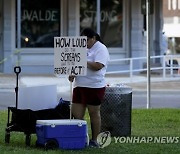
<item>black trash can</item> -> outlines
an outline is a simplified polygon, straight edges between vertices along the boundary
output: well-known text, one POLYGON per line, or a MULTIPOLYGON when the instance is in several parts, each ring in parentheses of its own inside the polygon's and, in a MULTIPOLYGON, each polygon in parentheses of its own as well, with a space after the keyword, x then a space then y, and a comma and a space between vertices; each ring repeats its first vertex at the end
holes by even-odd
POLYGON ((105 95, 104 100, 101 106, 101 130, 102 132, 106 131, 110 131, 112 137, 113 136, 130 136, 131 134, 131 122, 132 102, 132 90, 130 87, 122 85, 116 85, 118 86, 110 87, 106 87, 105 95))

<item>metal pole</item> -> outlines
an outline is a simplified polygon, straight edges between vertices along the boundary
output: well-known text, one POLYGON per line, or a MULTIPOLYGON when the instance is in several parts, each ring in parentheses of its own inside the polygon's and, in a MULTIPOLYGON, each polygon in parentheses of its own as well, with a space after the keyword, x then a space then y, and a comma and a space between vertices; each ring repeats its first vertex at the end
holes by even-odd
POLYGON ((149 19, 150 9, 149 11, 150 7, 149 0, 146 0, 146 20, 147 36, 147 109, 151 108, 150 107, 151 97, 151 86, 150 82, 151 83, 150 79, 151 75, 150 68, 150 23, 149 21, 150 17, 149 19))
MULTIPOLYGON (((21 0, 17 0, 17 46, 18 50, 20 50, 21 46, 21 0)), ((18 60, 17 65, 20 66, 20 53, 19 51, 17 56, 19 56, 17 58, 18 60)))
POLYGON ((72 118, 72 99, 73 91, 72 93, 73 89, 72 86, 72 82, 70 82, 70 121, 72 118))
POLYGON ((165 56, 163 56, 163 79, 167 78, 166 77, 166 63, 165 56))
POLYGON ((1 10, 0 15, 0 24, 1 22, 0 29, 0 50, 2 50, 2 55, 0 52, 0 71, 4 70, 3 69, 4 61, 3 56, 4 58, 4 31, 3 33, 4 29, 4 1, 2 0, 0 3, 1 6, 0 7, 1 10))
POLYGON ((97 21, 97 33, 100 34, 100 27, 101 23, 100 25, 101 19, 101 15, 100 11, 102 10, 100 8, 101 4, 100 6, 101 0, 97 0, 97 17, 96 15, 97 21))
POLYGON ((133 59, 131 57, 130 62, 130 81, 132 84, 133 74, 133 59))

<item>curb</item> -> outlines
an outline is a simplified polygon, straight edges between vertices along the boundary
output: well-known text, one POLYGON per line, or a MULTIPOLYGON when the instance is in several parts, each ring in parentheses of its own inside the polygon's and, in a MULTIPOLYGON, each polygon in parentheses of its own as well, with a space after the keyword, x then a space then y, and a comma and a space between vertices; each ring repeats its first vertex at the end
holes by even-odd
MULTIPOLYGON (((159 89, 155 89, 157 90, 151 90, 151 94, 155 94, 153 95, 158 94, 179 94, 180 92, 180 90, 171 90, 167 89, 169 90, 159 89)), ((147 94, 147 90, 137 89, 136 89, 131 93, 136 94, 147 94)))

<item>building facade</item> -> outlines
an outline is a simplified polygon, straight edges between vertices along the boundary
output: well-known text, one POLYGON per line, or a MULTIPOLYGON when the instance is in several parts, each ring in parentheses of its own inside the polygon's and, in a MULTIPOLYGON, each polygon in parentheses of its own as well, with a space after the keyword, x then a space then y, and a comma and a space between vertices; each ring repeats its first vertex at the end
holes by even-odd
POLYGON ((180 54, 180 29, 179 31, 180 25, 180 0, 164 0, 163 9, 164 25, 163 30, 166 38, 168 42, 168 49, 167 53, 170 54, 180 54))
MULTIPOLYGON (((143 12, 144 8, 144 0, 79 0, 33 0, 29 1, 25 0, 0 0, 0 72, 7 73, 12 73, 14 65, 20 65, 25 73, 53 73, 54 61, 54 56, 53 41, 55 36, 79 36, 82 29, 86 27, 90 27, 97 31, 108 48, 111 59, 138 57, 146 56, 146 16, 143 12)), ((150 15, 150 37, 151 55, 161 55, 162 53, 161 45, 163 25, 163 0, 149 0, 152 4, 152 11, 150 15)), ((125 69, 128 67, 128 63, 117 63, 110 64, 107 71, 114 71, 120 69, 125 69)), ((132 65, 134 65, 134 68, 142 68, 145 61, 137 62, 132 65)), ((161 63, 157 61, 153 63, 161 63)))

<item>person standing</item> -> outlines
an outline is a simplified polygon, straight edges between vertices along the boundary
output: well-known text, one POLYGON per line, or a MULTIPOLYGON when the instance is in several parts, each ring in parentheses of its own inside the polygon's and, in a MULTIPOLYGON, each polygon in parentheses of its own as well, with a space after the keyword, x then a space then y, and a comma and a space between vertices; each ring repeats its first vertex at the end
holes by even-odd
POLYGON ((87 75, 85 76, 76 76, 70 75, 69 77, 69 81, 72 82, 75 80, 74 85, 72 101, 72 112, 73 116, 77 119, 83 119, 85 114, 86 109, 87 107, 88 111, 90 117, 92 136, 92 138, 89 143, 89 146, 94 147, 98 147, 97 141, 97 137, 100 132, 101 126, 101 122, 100 107, 104 96, 106 83, 105 80, 105 75, 109 58, 109 53, 106 46, 101 42, 100 36, 91 29, 90 28, 86 28, 82 31, 81 36, 87 36, 87 49, 88 47, 87 56, 87 75))

